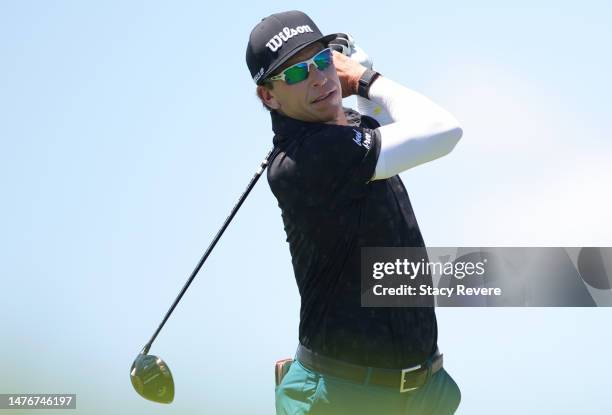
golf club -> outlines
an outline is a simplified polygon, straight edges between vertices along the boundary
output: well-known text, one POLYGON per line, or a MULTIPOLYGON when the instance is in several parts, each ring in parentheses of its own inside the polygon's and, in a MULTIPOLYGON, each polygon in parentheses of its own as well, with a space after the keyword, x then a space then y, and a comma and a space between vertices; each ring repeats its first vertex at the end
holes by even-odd
POLYGON ((135 390, 143 397, 149 400, 160 403, 171 403, 174 398, 174 383, 172 375, 168 366, 161 358, 147 354, 156 338, 195 277, 217 243, 225 230, 250 192, 269 163, 278 153, 278 148, 273 148, 266 156, 252 179, 209 246, 203 255, 187 281, 169 309, 161 323, 151 338, 138 355, 132 365, 130 372, 130 379, 135 390))

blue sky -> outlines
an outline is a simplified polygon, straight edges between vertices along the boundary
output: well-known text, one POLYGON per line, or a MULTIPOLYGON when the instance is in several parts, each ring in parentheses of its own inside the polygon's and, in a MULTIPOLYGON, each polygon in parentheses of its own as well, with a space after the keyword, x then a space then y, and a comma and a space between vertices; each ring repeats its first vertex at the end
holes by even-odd
MULTIPOLYGON (((127 375, 133 358, 148 339, 272 144, 269 117, 256 98, 243 56, 250 30, 264 15, 297 7, 308 13, 325 33, 347 31, 373 57, 374 67, 392 79, 425 94, 457 116, 465 131, 461 141, 450 156, 402 173, 424 237, 429 246, 610 246, 612 239, 610 183, 612 66, 610 17, 612 9, 607 2, 513 2, 502 6, 484 2, 371 2, 290 4, 272 1, 261 3, 148 2, 2 1, 0 5, 0 179, 2 191, 0 252, 3 300, 1 305, 0 392, 77 392, 79 413, 268 413, 273 411, 273 361, 293 354, 296 346, 299 301, 279 210, 265 180, 258 183, 151 350, 165 358, 174 373, 177 386, 176 402, 166 408, 144 401, 133 392, 127 375), (236 390, 239 379, 248 379, 248 386, 236 390)), ((447 309, 437 309, 444 364, 463 390, 463 401, 458 414, 573 413, 596 414, 612 409, 607 394, 612 360, 603 352, 611 346, 610 309, 447 309)))

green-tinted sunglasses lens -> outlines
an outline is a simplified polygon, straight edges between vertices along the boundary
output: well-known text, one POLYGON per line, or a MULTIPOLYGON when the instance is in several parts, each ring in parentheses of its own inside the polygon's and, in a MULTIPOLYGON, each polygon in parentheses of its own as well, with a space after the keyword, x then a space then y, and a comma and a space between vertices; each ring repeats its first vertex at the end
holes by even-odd
POLYGON ((319 70, 324 70, 328 67, 329 67, 332 62, 332 54, 331 50, 327 49, 325 49, 314 57, 314 60, 319 70))
POLYGON ((300 82, 304 80, 308 77, 308 68, 306 63, 299 63, 289 68, 284 71, 286 83, 290 85, 300 82))

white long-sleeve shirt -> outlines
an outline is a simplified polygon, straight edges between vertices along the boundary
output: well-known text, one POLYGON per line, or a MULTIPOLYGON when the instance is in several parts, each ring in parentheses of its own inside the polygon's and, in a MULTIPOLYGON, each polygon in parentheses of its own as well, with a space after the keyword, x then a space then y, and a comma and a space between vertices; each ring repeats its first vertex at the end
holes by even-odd
MULTIPOLYGON (((371 102, 382 107, 383 111, 383 117, 379 121, 387 123, 378 128, 381 140, 381 148, 374 175, 372 180, 386 179, 406 170, 441 157, 453 150, 463 133, 461 126, 455 117, 428 98, 393 81, 381 76, 372 83, 369 92, 369 97, 371 102)), ((376 119, 378 111, 367 112, 363 115, 368 115, 376 119)), ((374 105, 366 106, 361 104, 360 107, 374 108, 374 105)))

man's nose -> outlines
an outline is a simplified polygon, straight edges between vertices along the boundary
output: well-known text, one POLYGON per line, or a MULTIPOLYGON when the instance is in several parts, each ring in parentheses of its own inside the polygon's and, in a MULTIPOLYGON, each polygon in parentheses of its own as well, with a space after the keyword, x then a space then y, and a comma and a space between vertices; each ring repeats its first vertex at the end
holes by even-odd
POLYGON ((311 80, 313 86, 318 86, 322 85, 327 82, 327 77, 324 71, 320 70, 313 64, 311 64, 309 68, 309 74, 310 82, 311 80))

